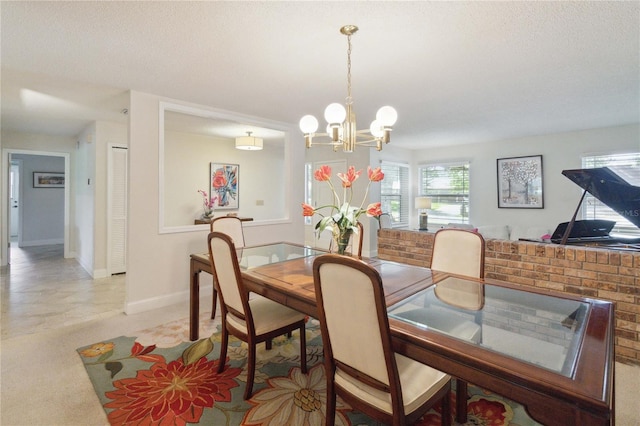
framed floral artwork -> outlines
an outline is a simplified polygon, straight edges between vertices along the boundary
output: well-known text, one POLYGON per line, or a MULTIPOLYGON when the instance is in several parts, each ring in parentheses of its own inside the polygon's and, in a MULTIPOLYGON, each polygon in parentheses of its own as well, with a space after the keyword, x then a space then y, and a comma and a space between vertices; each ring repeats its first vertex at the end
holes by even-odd
POLYGON ((210 165, 210 191, 211 197, 218 196, 215 210, 235 209, 239 209, 239 164, 212 163, 210 165))
POLYGON ((542 155, 517 157, 497 159, 498 203, 498 208, 544 208, 543 197, 543 188, 542 155))

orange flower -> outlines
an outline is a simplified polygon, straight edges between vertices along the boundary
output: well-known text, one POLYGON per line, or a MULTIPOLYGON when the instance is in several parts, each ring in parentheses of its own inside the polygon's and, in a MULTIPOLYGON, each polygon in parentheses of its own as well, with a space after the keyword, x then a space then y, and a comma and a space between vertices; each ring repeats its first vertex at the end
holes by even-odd
POLYGON ((311 205, 304 203, 302 203, 303 212, 303 216, 308 217, 313 216, 314 214, 314 209, 311 205))
POLYGON ((350 166, 346 174, 341 173, 337 173, 337 175, 342 181, 342 186, 345 188, 350 188, 355 180, 358 179, 362 172, 361 170, 356 172, 354 166, 350 166))
POLYGON ((327 165, 324 165, 314 172, 314 178, 319 181, 330 181, 331 177, 331 167, 327 165))
POLYGON ((378 182, 384 179, 384 173, 382 172, 380 167, 373 169, 369 166, 368 169, 368 176, 370 181, 374 182, 378 182))
POLYGON ((186 366, 181 359, 169 363, 157 362, 147 370, 138 370, 136 377, 117 380, 113 382, 114 391, 105 392, 105 397, 113 400, 104 404, 104 407, 114 409, 107 414, 111 424, 143 425, 155 424, 182 425, 198 423, 205 409, 213 407, 217 401, 226 402, 231 401, 232 388, 239 386, 236 378, 242 370, 238 368, 228 368, 221 373, 217 373, 219 360, 209 361, 204 357, 186 366))
POLYGON ((85 349, 80 352, 82 356, 89 357, 95 357, 104 354, 113 350, 115 346, 115 344, 111 342, 107 343, 98 343, 94 344, 89 348, 85 349))
POLYGON ((376 202, 378 203, 373 203, 368 205, 367 207, 366 214, 371 217, 377 217, 381 215, 382 213, 381 206, 381 202, 376 202))

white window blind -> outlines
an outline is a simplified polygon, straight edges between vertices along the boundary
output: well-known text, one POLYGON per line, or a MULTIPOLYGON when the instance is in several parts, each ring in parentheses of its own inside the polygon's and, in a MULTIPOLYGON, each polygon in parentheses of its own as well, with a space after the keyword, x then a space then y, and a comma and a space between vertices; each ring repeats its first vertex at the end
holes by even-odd
POLYGON ((421 166, 419 170, 419 195, 431 198, 432 206, 428 214, 430 223, 445 225, 449 223, 469 223, 469 162, 440 164, 432 164, 421 166))
MULTIPOLYGON (((615 173, 630 184, 636 186, 640 186, 640 153, 628 153, 624 154, 618 154, 591 156, 584 156, 582 159, 582 168, 591 168, 608 167, 615 173)), ((611 232, 635 236, 640 236, 640 229, 628 220, 587 192, 582 204, 582 219, 602 219, 615 221, 617 223, 611 232)))
POLYGON ((408 226, 409 218, 409 169, 408 165, 386 162, 382 162, 381 169, 385 176, 381 183, 381 209, 383 213, 389 213, 392 219, 392 226, 408 226))

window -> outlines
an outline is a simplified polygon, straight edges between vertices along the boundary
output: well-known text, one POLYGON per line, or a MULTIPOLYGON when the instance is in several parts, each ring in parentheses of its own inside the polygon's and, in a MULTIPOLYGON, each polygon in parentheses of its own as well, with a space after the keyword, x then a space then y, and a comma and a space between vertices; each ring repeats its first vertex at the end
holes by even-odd
POLYGON ((381 212, 390 214, 393 226, 408 226, 409 220, 409 169, 408 165, 386 162, 382 162, 381 169, 385 176, 381 183, 381 212))
POLYGON ((429 223, 445 225, 449 223, 469 223, 469 162, 441 164, 433 164, 421 166, 419 170, 419 195, 430 197, 432 201, 432 206, 429 212, 429 223))
MULTIPOLYGON (((636 186, 640 186, 640 153, 629 153, 627 154, 619 154, 592 156, 586 156, 582 158, 582 167, 587 168, 608 167, 627 182, 632 185, 636 186)), ((624 217, 620 215, 587 192, 582 204, 582 219, 602 219, 615 221, 616 224, 612 232, 636 236, 640 236, 640 229, 635 225, 624 217)), ((636 211, 630 213, 636 215, 640 214, 640 212, 636 211)))

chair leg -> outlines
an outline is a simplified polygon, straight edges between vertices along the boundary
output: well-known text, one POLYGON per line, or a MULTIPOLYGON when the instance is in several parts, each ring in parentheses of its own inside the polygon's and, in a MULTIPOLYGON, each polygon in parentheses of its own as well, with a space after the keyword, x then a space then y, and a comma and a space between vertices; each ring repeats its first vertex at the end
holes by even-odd
POLYGON ((467 422, 467 401, 468 397, 467 382, 456 378, 456 422, 463 424, 467 422))
POLYGON ((214 286, 212 296, 212 308, 211 319, 213 319, 215 318, 217 302, 217 292, 215 286, 214 284, 214 286))
POLYGON ((327 395, 326 420, 326 426, 335 426, 336 404, 336 396, 335 392, 333 388, 333 383, 328 383, 327 390, 327 395))
POLYGON ((300 342, 301 364, 301 369, 304 374, 307 374, 306 343, 306 324, 305 326, 304 322, 300 328, 300 342))
POLYGON ((452 422, 451 407, 451 386, 449 383, 449 389, 444 396, 441 401, 441 426, 451 426, 452 422))
POLYGON ((226 324, 222 324, 221 346, 220 355, 218 369, 218 373, 222 373, 224 369, 226 362, 226 358, 228 343, 229 336, 228 332, 226 328, 226 324))
POLYGON ((272 348, 272 340, 270 339, 268 340, 266 340, 265 345, 267 350, 271 350, 272 348))
POLYGON ((256 346, 255 342, 251 339, 249 339, 248 346, 247 376, 246 388, 244 395, 244 399, 247 400, 251 397, 255 374, 256 352, 256 346))

